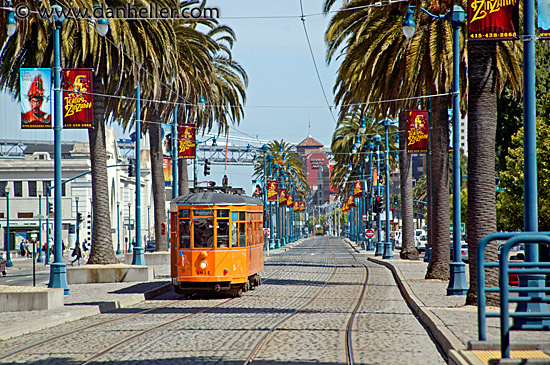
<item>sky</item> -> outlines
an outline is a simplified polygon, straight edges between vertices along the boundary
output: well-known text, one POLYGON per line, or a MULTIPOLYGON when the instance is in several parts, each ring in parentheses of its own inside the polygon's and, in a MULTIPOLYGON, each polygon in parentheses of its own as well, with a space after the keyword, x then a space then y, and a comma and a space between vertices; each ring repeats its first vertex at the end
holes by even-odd
MULTIPOLYGON (((233 56, 245 69, 249 78, 244 118, 239 125, 229 129, 230 137, 257 138, 262 141, 275 139, 297 144, 310 134, 327 147, 330 143, 337 115, 333 108, 334 117, 330 112, 318 79, 302 23, 299 0, 209 0, 207 6, 219 8, 220 12, 220 23, 230 26, 236 33, 237 41, 233 48, 233 56)), ((321 14, 323 0, 302 0, 305 17, 305 23, 319 73, 329 104, 334 104, 332 91, 338 64, 327 65, 325 61, 326 49, 323 36, 330 18, 321 14)), ((0 94, 0 139, 34 140, 39 139, 53 140, 53 131, 38 131, 20 130, 19 125, 19 106, 8 96, 0 94)), ((233 186, 243 187, 251 194, 252 167, 228 167, 229 171, 224 171, 224 166, 213 165, 211 178, 220 181, 225 172, 233 186)), ((62 135, 63 141, 87 141, 87 131, 63 130, 62 135)), ((116 128, 118 138, 126 138, 121 129, 116 128)), ((198 169, 202 181, 202 163, 198 169)), ((263 142, 251 143, 259 148, 263 142)), ((218 145, 222 144, 225 138, 219 138, 218 145)))

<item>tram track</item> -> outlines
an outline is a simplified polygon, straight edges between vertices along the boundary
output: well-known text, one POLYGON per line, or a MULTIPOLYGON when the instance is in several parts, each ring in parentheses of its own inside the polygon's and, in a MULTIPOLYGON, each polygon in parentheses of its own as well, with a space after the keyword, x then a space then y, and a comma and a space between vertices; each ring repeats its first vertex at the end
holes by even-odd
MULTIPOLYGON (((247 365, 252 363, 262 348, 269 340, 275 332, 278 329, 286 322, 287 322, 305 309, 319 297, 335 276, 338 269, 342 269, 344 267, 339 267, 331 240, 329 240, 333 259, 334 267, 331 275, 325 282, 306 303, 279 321, 268 330, 258 341, 243 364, 243 365, 247 365)), ((365 271, 365 276, 362 285, 362 289, 348 320, 346 327, 346 340, 345 342, 347 363, 351 365, 354 363, 352 340, 352 333, 353 325, 356 314, 361 306, 368 283, 368 269, 366 265, 358 262, 355 256, 351 254, 357 264, 363 267, 365 271)))

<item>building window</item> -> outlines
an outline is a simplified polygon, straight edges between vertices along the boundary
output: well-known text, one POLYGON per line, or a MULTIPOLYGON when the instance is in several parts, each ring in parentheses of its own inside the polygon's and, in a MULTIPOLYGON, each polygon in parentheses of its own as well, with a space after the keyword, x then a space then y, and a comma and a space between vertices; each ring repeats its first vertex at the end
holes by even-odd
POLYGON ((7 185, 7 182, 5 181, 0 181, 0 196, 5 196, 5 189, 7 185))
POLYGON ((36 197, 37 195, 37 182, 35 181, 28 181, 28 196, 31 197, 36 197))
POLYGON ((22 181, 14 181, 14 197, 22 197, 22 185, 23 187, 22 181))
POLYGON ((62 185, 62 196, 66 196, 66 184, 62 184, 61 187, 62 185))

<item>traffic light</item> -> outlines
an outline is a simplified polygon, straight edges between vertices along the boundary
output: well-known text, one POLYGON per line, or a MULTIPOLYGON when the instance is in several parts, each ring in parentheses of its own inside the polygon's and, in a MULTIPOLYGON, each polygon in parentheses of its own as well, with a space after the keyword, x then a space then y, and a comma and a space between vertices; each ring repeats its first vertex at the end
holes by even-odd
POLYGON ((397 208, 398 204, 398 196, 394 196, 393 203, 393 208, 397 208))
POLYGON ((133 159, 129 159, 128 174, 129 177, 134 177, 135 175, 134 164, 135 160, 133 159))
POLYGON ((53 207, 53 203, 48 203, 48 212, 49 214, 53 214, 54 212, 53 207))
POLYGON ((383 198, 380 196, 376 196, 374 200, 373 207, 373 212, 376 213, 382 213, 384 209, 383 206, 383 198))
POLYGON ((77 216, 77 222, 80 226, 80 224, 83 220, 82 215, 83 214, 79 212, 77 216))
POLYGON ((208 159, 205 159, 204 170, 204 176, 206 176, 210 174, 210 163, 208 159))

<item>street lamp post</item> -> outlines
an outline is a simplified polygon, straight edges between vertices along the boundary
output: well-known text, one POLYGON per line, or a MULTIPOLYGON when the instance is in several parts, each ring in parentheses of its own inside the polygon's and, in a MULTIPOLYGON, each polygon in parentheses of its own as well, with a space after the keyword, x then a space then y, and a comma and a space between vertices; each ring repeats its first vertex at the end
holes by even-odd
MULTIPOLYGON (((270 237, 269 242, 270 248, 275 248, 274 230, 273 223, 273 214, 272 210, 273 205, 271 201, 269 203, 269 219, 270 237)), ((273 157, 270 152, 267 156, 268 160, 269 160, 267 168, 268 168, 268 175, 271 179, 272 173, 271 161, 273 157)))
POLYGON ((390 240, 390 215, 389 200, 390 196, 389 185, 389 159, 390 155, 389 150, 389 140, 388 129, 392 122, 389 118, 383 119, 383 124, 385 131, 385 165, 384 163, 385 171, 385 208, 386 212, 385 227, 385 237, 384 246, 383 259, 393 259, 393 255, 392 244, 390 240))
POLYGON ((135 207, 135 245, 133 253, 132 265, 145 265, 144 249, 141 244, 141 178, 140 155, 141 145, 141 122, 140 83, 138 82, 136 89, 136 129, 135 162, 136 183, 135 200, 136 200, 135 207))
MULTIPOLYGON (((449 284, 447 288, 447 295, 463 295, 467 293, 468 289, 465 273, 465 265, 462 261, 461 252, 461 212, 460 189, 461 174, 460 167, 460 99, 459 50, 459 39, 460 27, 464 24, 465 18, 464 10, 458 5, 454 5, 452 10, 444 15, 434 15, 422 8, 420 8, 423 12, 434 18, 450 21, 453 31, 453 101, 453 212, 453 262, 450 263, 450 277, 449 284)), ((414 35, 415 25, 414 20, 412 20, 414 7, 410 6, 407 11, 406 18, 403 24, 403 32, 408 39, 414 35)))
POLYGON ((131 229, 131 205, 129 202, 128 207, 128 248, 127 252, 130 253, 134 252, 132 250, 131 229))
MULTIPOLYGON (((377 167, 376 180, 377 192, 377 196, 380 196, 380 178, 379 180, 380 172, 380 159, 384 153, 380 153, 381 136, 377 133, 374 138, 376 146, 377 167)), ((382 256, 383 252, 383 245, 381 235, 381 219, 379 211, 377 214, 377 240, 376 247, 375 256, 382 256)), ((373 176, 373 185, 375 181, 373 176)))
POLYGON ((49 265, 50 261, 50 255, 51 251, 49 234, 50 229, 49 220, 49 198, 51 189, 50 189, 49 185, 46 185, 46 189, 45 193, 46 197, 46 205, 48 209, 46 216, 46 250, 45 261, 45 265, 49 265))
MULTIPOLYGON (((177 104, 175 104, 174 109, 171 129, 172 129, 171 149, 172 149, 171 157, 172 169, 172 198, 175 199, 178 195, 178 154, 177 143, 178 139, 177 122, 177 104)), ((150 240, 150 232, 149 234, 148 240, 150 240)), ((186 164, 184 168, 187 168, 186 164)), ((147 231, 150 231, 149 227, 147 231)))
MULTIPOLYGON (((277 198, 275 204, 276 214, 276 218, 275 222, 276 222, 277 237, 275 241, 275 245, 276 249, 281 247, 281 242, 280 238, 281 234, 280 224, 279 217, 280 219, 279 212, 279 199, 277 194, 277 198)), ((277 163, 274 165, 275 175, 275 179, 278 185, 279 183, 279 166, 277 163)))
POLYGON ((79 205, 78 207, 79 201, 79 197, 77 196, 75 196, 76 210, 76 242, 78 245, 80 241, 79 232, 79 225, 80 223, 78 217, 79 219, 79 205))
POLYGON ((11 243, 10 230, 10 223, 9 216, 10 218, 9 209, 9 197, 10 189, 7 185, 5 188, 6 204, 7 215, 6 216, 7 235, 6 248, 6 253, 7 267, 12 267, 13 265, 11 258, 10 247, 11 243))
MULTIPOLYGON (((268 146, 264 144, 261 148, 263 152, 263 208, 263 217, 264 215, 263 224, 263 228, 266 229, 268 228, 268 223, 266 219, 265 220, 267 209, 267 152, 270 148, 268 146)), ((264 245, 264 250, 269 251, 269 246, 268 242, 264 242, 265 246, 264 245)))
MULTIPOLYGON (((372 217, 371 213, 372 209, 373 181, 373 160, 372 162, 373 156, 374 144, 370 141, 368 145, 369 153, 369 175, 371 182, 368 195, 369 197, 368 206, 367 208, 369 220, 369 227, 367 228, 372 228, 372 217)), ((367 249, 369 251, 375 251, 374 245, 373 238, 368 238, 368 242, 367 249)))
POLYGON ((39 212, 38 216, 39 220, 39 237, 38 239, 40 243, 39 251, 38 255, 37 262, 44 262, 43 256, 42 253, 42 246, 43 248, 44 244, 42 241, 42 208, 41 204, 42 192, 42 188, 39 183, 38 186, 38 198, 39 212))
POLYGON ((119 255, 123 252, 121 252, 120 239, 120 203, 117 202, 117 249, 116 254, 119 255))

